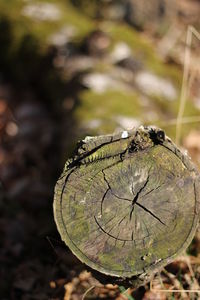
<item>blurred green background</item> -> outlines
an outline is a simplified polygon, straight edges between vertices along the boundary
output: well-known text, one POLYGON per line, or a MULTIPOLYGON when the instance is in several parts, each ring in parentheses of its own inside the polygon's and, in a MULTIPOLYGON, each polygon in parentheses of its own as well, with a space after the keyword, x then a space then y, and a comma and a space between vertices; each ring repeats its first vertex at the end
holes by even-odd
MULTIPOLYGON (((54 186, 67 158, 71 155, 77 141, 87 135, 94 135, 114 132, 143 124, 152 124, 162 127, 173 140, 175 136, 175 122, 179 106, 184 62, 185 40, 188 24, 200 31, 200 2, 196 0, 123 0, 54 0, 48 1, 36 0, 0 0, 0 165, 1 187, 0 210, 0 258, 1 262, 0 271, 1 278, 0 287, 2 299, 63 299, 64 283, 73 277, 82 267, 59 241, 52 214, 52 203, 54 186), (52 289, 50 282, 60 278, 64 280, 60 286, 52 289), (49 242, 51 238, 56 240, 49 242)), ((192 46, 188 97, 184 116, 199 116, 200 102, 199 53, 199 41, 194 39, 192 46)), ((181 139, 184 146, 189 150, 199 165, 200 159, 200 140, 199 122, 183 125, 181 139)))

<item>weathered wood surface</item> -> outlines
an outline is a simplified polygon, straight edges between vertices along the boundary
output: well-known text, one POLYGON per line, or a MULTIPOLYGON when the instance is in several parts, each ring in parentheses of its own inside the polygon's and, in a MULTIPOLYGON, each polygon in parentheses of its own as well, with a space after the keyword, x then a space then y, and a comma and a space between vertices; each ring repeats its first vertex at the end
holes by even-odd
POLYGON ((81 142, 74 158, 67 161, 64 171, 55 188, 54 213, 56 224, 62 238, 76 256, 90 267, 102 273, 116 277, 127 278, 134 283, 141 284, 148 280, 152 273, 170 262, 182 251, 187 248, 193 237, 198 224, 200 195, 199 190, 199 175, 189 158, 184 154, 167 138, 162 130, 152 127, 142 127, 129 131, 125 131, 119 134, 87 138, 81 142))

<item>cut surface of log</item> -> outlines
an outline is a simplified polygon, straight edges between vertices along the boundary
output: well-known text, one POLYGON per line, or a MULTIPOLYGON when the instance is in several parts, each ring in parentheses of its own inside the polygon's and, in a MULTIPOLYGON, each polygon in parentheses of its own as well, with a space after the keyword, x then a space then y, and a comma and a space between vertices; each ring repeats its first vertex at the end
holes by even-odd
POLYGON ((170 262, 179 254, 188 247, 194 235, 198 224, 200 195, 199 190, 199 174, 187 155, 182 153, 161 130, 155 127, 141 127, 128 131, 124 131, 118 134, 95 137, 88 137, 81 142, 73 159, 68 160, 61 176, 56 185, 54 203, 54 215, 58 230, 62 239, 79 259, 90 267, 104 274, 124 278, 140 278, 141 283, 148 279, 151 274, 170 262))

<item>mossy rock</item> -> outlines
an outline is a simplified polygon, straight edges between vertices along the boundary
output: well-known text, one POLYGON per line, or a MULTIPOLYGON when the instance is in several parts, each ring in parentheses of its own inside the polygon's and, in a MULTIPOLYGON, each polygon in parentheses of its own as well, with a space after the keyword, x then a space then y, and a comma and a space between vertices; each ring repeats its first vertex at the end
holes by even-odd
POLYGON ((58 181, 55 189, 54 210, 55 220, 62 239, 79 259, 93 269, 98 271, 116 282, 117 278, 124 282, 128 282, 135 286, 143 284, 151 278, 152 274, 176 258, 176 256, 188 247, 195 233, 199 219, 200 183, 199 174, 187 155, 183 154, 160 129, 153 127, 142 127, 129 131, 125 131, 118 134, 87 138, 81 142, 74 158, 67 161, 63 173, 58 181))

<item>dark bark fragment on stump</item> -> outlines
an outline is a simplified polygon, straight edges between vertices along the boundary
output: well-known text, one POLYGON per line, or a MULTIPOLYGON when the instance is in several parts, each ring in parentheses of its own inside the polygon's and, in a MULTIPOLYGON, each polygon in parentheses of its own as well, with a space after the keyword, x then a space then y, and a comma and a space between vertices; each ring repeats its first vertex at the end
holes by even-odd
POLYGON ((56 223, 62 238, 76 256, 83 262, 93 269, 103 274, 112 276, 115 280, 122 280, 136 286, 141 285, 150 279, 151 275, 170 262, 190 244, 198 224, 198 217, 200 196, 199 192, 200 182, 198 173, 188 156, 184 154, 167 138, 162 130, 154 127, 140 127, 130 131, 125 131, 119 134, 87 138, 81 142, 74 158, 67 161, 65 168, 55 188, 54 213, 56 223))

